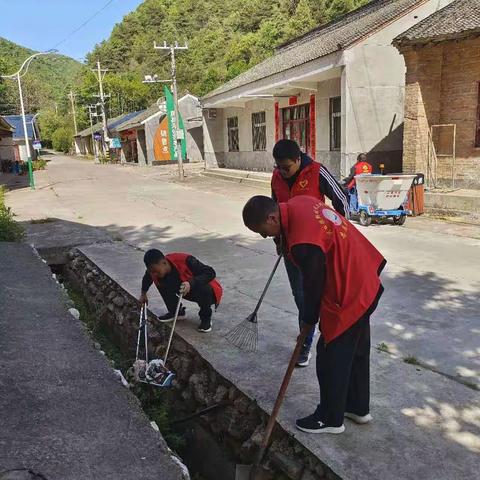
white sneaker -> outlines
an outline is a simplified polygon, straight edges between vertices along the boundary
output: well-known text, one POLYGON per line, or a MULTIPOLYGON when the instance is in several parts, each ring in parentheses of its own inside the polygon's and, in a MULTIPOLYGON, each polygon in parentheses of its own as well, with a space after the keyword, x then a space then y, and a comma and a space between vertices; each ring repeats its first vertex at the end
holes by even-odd
POLYGON ((372 421, 373 417, 369 414, 362 416, 357 415, 349 412, 345 412, 344 417, 349 419, 353 421, 358 424, 366 424, 372 421))

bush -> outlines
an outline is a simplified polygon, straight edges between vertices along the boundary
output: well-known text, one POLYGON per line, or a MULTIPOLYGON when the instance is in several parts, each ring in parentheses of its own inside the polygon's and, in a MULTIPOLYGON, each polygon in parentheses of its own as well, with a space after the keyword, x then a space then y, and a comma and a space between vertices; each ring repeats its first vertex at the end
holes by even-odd
POLYGON ((33 171, 44 170, 48 161, 41 159, 37 159, 32 162, 33 171))
POLYGON ((10 208, 5 205, 4 200, 4 196, 5 192, 4 187, 0 186, 0 241, 5 241, 9 242, 20 241, 23 237, 24 232, 22 227, 14 221, 14 216, 10 208))
POLYGON ((72 145, 73 139, 73 134, 71 130, 65 127, 61 127, 56 129, 52 136, 52 145, 54 150, 65 153, 69 152, 72 145))

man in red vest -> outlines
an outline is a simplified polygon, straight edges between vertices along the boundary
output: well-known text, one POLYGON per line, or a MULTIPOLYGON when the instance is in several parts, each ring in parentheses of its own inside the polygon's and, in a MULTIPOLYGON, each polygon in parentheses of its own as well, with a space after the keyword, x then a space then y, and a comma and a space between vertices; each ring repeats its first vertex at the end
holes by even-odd
POLYGON ((372 174, 373 170, 372 165, 367 162, 367 157, 365 153, 362 153, 358 155, 356 164, 352 166, 349 177, 346 178, 344 182, 347 186, 350 191, 356 184, 355 176, 363 174, 372 174))
MULTIPOLYGON (((199 315, 201 322, 198 330, 203 333, 207 333, 211 331, 212 304, 217 307, 221 300, 223 291, 221 285, 216 279, 216 274, 213 268, 202 263, 191 255, 183 253, 172 253, 165 256, 160 250, 152 249, 145 252, 144 259, 146 270, 142 282, 141 295, 139 299, 141 303, 148 303, 147 293, 152 283, 156 285, 167 307, 168 313, 158 318, 160 322, 169 322, 173 320, 178 301, 177 294, 182 293, 185 299, 197 303, 200 307, 199 315)), ((185 317, 185 309, 182 304, 178 318, 185 317)))
MULTIPOLYGON (((277 142, 273 150, 273 156, 275 160, 275 168, 271 179, 272 197, 278 203, 287 202, 290 198, 300 195, 307 195, 325 201, 325 196, 331 200, 335 210, 344 216, 348 216, 348 199, 343 189, 331 174, 325 166, 315 161, 303 153, 296 142, 288 139, 282 139, 277 142)), ((304 298, 302 278, 300 271, 291 260, 285 257, 285 266, 296 305, 299 311, 298 321, 301 329, 303 322, 303 309, 304 298)), ((297 366, 303 367, 308 366, 311 356, 310 351, 313 340, 314 329, 311 334, 307 337, 299 358, 297 366)), ((277 248, 280 254, 281 247, 277 239, 277 248)))
POLYGON ((249 200, 243 209, 243 219, 246 226, 263 237, 282 237, 288 255, 302 272, 305 298, 303 321, 313 329, 319 318, 321 335, 317 347, 317 374, 320 387, 320 403, 313 414, 297 420, 296 425, 300 430, 310 433, 343 433, 345 416, 360 424, 367 423, 371 420, 369 402, 369 386, 370 316, 375 310, 383 290, 379 277, 386 261, 371 243, 346 219, 317 199, 305 196, 298 196, 278 205, 270 197, 256 196, 249 200))

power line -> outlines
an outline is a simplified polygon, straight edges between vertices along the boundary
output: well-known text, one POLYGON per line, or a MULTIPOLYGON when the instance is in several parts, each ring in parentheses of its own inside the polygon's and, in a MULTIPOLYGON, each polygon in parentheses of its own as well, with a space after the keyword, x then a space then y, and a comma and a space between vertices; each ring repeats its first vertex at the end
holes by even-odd
POLYGON ((62 40, 56 44, 53 48, 53 50, 57 48, 68 40, 79 31, 95 18, 97 16, 102 12, 111 4, 117 0, 108 0, 107 2, 102 8, 97 11, 90 17, 86 20, 78 27, 69 34, 62 40))

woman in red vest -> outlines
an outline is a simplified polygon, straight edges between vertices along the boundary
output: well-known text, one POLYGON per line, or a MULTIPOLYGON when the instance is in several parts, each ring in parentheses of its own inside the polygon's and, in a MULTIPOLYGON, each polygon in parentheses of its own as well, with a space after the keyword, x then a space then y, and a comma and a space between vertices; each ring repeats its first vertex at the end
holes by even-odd
POLYGON ((320 403, 313 414, 299 420, 295 423, 300 430, 310 433, 343 433, 345 416, 360 424, 368 423, 371 419, 369 404, 369 387, 370 317, 375 310, 383 290, 379 277, 386 261, 371 243, 346 219, 317 199, 306 196, 298 196, 278 205, 270 197, 256 196, 249 200, 243 209, 243 220, 247 227, 265 238, 281 236, 290 259, 298 266, 302 273, 305 297, 303 321, 313 329, 319 318, 321 335, 317 347, 317 374, 320 387, 320 403))
MULTIPOLYGON (((200 308, 199 313, 201 323, 198 329, 201 332, 206 333, 211 331, 212 305, 218 307, 222 296, 222 287, 216 279, 216 274, 213 268, 202 263, 191 255, 183 253, 174 253, 166 255, 156 249, 152 249, 145 252, 144 259, 146 271, 142 280, 142 289, 140 299, 140 303, 148 303, 147 293, 152 283, 156 285, 166 305, 168 313, 158 318, 160 322, 169 322, 173 320, 178 300, 177 294, 182 293, 185 299, 198 304, 200 308)), ((182 304, 178 318, 185 317, 185 309, 182 304)))
MULTIPOLYGON (((273 150, 273 155, 275 162, 275 168, 271 179, 272 197, 277 203, 286 202, 291 198, 300 195, 307 195, 325 201, 325 196, 331 200, 335 210, 344 216, 348 216, 348 199, 343 189, 331 174, 325 166, 315 161, 303 153, 296 142, 288 139, 282 139, 277 142, 273 150)), ((302 279, 300 271, 292 261, 285 257, 285 266, 296 305, 299 311, 299 327, 303 325, 303 307, 304 299, 302 279)), ((314 330, 307 338, 299 358, 297 365, 301 367, 308 366, 311 356, 310 351, 313 340, 314 330)), ((280 244, 276 241, 279 254, 281 249, 280 244)))

